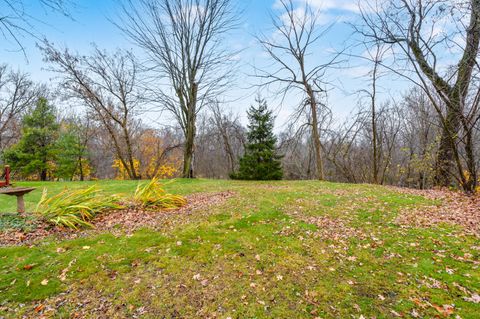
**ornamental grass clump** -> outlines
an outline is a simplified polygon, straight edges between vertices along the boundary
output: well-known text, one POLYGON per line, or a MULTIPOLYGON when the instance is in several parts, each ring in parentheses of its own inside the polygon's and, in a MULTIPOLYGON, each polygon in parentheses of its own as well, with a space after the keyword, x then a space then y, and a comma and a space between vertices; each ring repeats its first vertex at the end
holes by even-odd
POLYGON ((175 209, 187 205, 187 200, 183 196, 166 193, 158 179, 154 178, 149 182, 145 184, 140 184, 138 185, 134 195, 134 202, 140 205, 144 208, 152 208, 175 209))
POLYGON ((113 195, 106 196, 95 186, 87 188, 73 190, 67 189, 55 195, 49 197, 45 188, 35 211, 39 214, 48 222, 57 225, 65 226, 69 228, 76 229, 80 227, 93 227, 90 221, 99 213, 106 210, 112 210, 121 209, 122 207, 119 203, 119 198, 113 195))

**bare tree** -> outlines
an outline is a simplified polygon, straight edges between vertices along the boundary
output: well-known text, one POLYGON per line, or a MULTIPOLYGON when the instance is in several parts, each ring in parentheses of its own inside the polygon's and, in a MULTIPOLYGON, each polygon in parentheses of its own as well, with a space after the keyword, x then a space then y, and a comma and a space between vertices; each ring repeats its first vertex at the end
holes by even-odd
POLYGON ((147 53, 148 59, 147 64, 151 70, 154 101, 173 114, 181 127, 185 136, 183 177, 194 177, 192 164, 196 131, 197 115, 204 106, 224 91, 233 73, 227 66, 232 63, 232 52, 226 47, 225 36, 237 24, 232 0, 124 0, 123 12, 117 25, 125 34, 147 53))
POLYGON ((208 112, 204 111, 199 114, 198 123, 198 132, 196 141, 195 158, 197 175, 201 177, 228 179, 232 172, 232 166, 235 171, 239 163, 239 159, 244 153, 246 138, 246 129, 240 124, 236 115, 232 112, 228 112, 221 106, 220 102, 214 101, 208 107, 208 112))
POLYGON ((373 67, 370 73, 371 81, 371 90, 363 90, 364 93, 366 93, 370 101, 370 109, 369 116, 370 114, 371 131, 373 176, 372 180, 374 184, 379 184, 380 158, 382 155, 379 149, 378 140, 378 113, 377 100, 378 80, 380 76, 380 64, 383 56, 385 52, 381 45, 376 45, 373 50, 367 49, 366 51, 370 60, 373 62, 373 67))
POLYGON ((72 1, 68 0, 31 0, 27 1, 23 0, 0 0, 0 32, 6 41, 13 41, 21 51, 25 53, 22 39, 21 38, 26 35, 36 37, 38 37, 35 26, 36 23, 45 23, 38 18, 37 13, 34 14, 28 6, 40 4, 45 10, 56 12, 66 16, 70 16, 67 9, 68 4, 72 1))
POLYGON ((457 172, 455 176, 466 192, 474 192, 477 184, 477 171, 473 143, 473 126, 478 120, 478 105, 475 105, 475 97, 468 106, 473 74, 478 70, 477 60, 480 42, 480 0, 458 1, 419 0, 381 1, 375 0, 371 2, 364 2, 361 9, 363 25, 359 30, 366 38, 376 43, 380 42, 390 46, 396 56, 395 66, 390 66, 390 70, 409 79, 424 90, 435 108, 443 126, 443 131, 437 158, 437 184, 445 186, 450 183, 453 166, 457 172), (454 50, 460 52, 457 63, 446 67, 442 57, 446 51, 455 57, 454 50), (458 146, 463 144, 463 150, 458 146), (400 62, 405 63, 402 68, 400 62))
POLYGON ((144 101, 142 92, 140 92, 137 83, 139 77, 137 64, 132 54, 126 52, 118 51, 114 54, 110 55, 96 47, 91 56, 82 56, 71 53, 67 50, 61 51, 57 49, 50 43, 44 42, 42 49, 46 61, 53 65, 52 70, 60 74, 62 87, 66 90, 68 96, 81 101, 87 106, 88 114, 98 121, 107 132, 114 149, 116 156, 131 179, 137 179, 141 177, 137 171, 134 158, 134 140, 138 131, 136 116, 141 113, 144 101))
POLYGON ((433 179, 432 172, 434 172, 434 157, 437 150, 437 136, 440 136, 441 130, 441 124, 432 105, 428 98, 420 88, 416 87, 406 93, 401 104, 403 105, 402 122, 402 129, 401 131, 403 147, 408 150, 408 158, 405 164, 406 170, 402 185, 423 189, 432 186, 433 179))
POLYGON ((34 105, 39 95, 38 86, 33 83, 28 77, 27 74, 10 70, 6 65, 1 65, 0 68, 0 152, 10 145, 19 137, 20 131, 19 124, 22 116, 28 107, 34 105))
POLYGON ((305 130, 298 130, 295 126, 289 125, 279 136, 279 153, 283 155, 282 161, 282 165, 285 179, 298 180, 311 179, 316 177, 313 160, 312 160, 314 152, 312 145, 311 135, 305 130))
POLYGON ((325 75, 327 70, 334 65, 338 55, 326 63, 310 67, 311 62, 307 61, 313 47, 330 28, 321 28, 319 22, 319 12, 313 10, 309 4, 305 3, 304 8, 296 9, 293 0, 280 0, 284 13, 272 19, 275 31, 274 37, 260 36, 258 39, 264 50, 274 62, 278 68, 271 72, 259 69, 257 76, 263 80, 265 86, 279 85, 278 93, 285 95, 293 91, 301 92, 304 96, 294 116, 293 121, 297 121, 304 114, 309 120, 307 124, 310 128, 315 152, 316 177, 321 180, 325 179, 319 123, 319 113, 323 112, 327 107, 322 101, 326 94, 325 85, 325 75))
POLYGON ((381 104, 375 102, 375 125, 371 125, 373 114, 371 105, 361 105, 357 113, 350 116, 353 120, 349 119, 341 126, 329 131, 326 135, 325 142, 326 156, 328 160, 327 164, 331 164, 337 176, 332 176, 336 179, 349 182, 360 183, 369 183, 374 182, 380 184, 388 183, 389 184, 395 183, 399 180, 392 172, 393 163, 401 157, 398 150, 400 150, 399 139, 402 124, 401 109, 399 105, 392 100, 381 104), (371 146, 375 139, 375 149, 371 146), (371 164, 375 161, 375 165, 371 164))
POLYGON ((212 115, 211 120, 216 128, 217 133, 220 137, 223 143, 225 153, 227 156, 228 162, 229 174, 233 174, 235 171, 237 160, 239 156, 235 151, 232 144, 232 140, 235 136, 238 131, 238 129, 241 125, 238 123, 238 119, 231 113, 227 114, 222 111, 221 105, 219 101, 216 101, 210 104, 210 110, 212 115))
POLYGON ((333 179, 339 181, 344 181, 352 183, 359 183, 365 180, 364 178, 367 174, 362 164, 369 162, 365 160, 364 155, 358 153, 365 153, 360 151, 363 148, 358 144, 361 144, 359 136, 362 129, 361 117, 355 115, 351 123, 347 122, 338 127, 334 130, 327 131, 326 138, 328 139, 325 145, 325 154, 328 161, 333 167, 333 179), (360 155, 360 160, 357 159, 360 155))

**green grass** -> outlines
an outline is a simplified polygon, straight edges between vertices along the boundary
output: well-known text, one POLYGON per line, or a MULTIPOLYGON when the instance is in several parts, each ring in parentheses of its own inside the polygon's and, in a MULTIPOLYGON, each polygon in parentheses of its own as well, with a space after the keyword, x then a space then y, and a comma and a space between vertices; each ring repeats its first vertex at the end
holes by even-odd
MULTIPOLYGON (((172 221, 183 221, 158 231, 143 229, 131 235, 99 234, 72 240, 60 241, 46 239, 31 247, 0 248, 0 300, 5 300, 0 309, 0 316, 15 318, 26 314, 35 318, 34 306, 45 304, 53 317, 64 318, 78 311, 89 317, 105 316, 115 318, 138 316, 145 318, 360 318, 395 318, 397 313, 408 319, 415 312, 422 318, 447 317, 434 307, 455 305, 451 317, 478 318, 480 305, 466 300, 467 292, 480 292, 479 243, 477 238, 462 235, 458 228, 444 225, 426 229, 400 227, 393 222, 402 209, 433 204, 422 197, 400 194, 382 187, 314 182, 245 182, 202 180, 180 180, 166 187, 169 192, 183 194, 232 190, 236 195, 227 201, 191 216, 171 216, 172 221), (325 218, 343 226, 318 227, 313 221, 325 218), (60 280, 62 271, 68 268, 66 280, 60 280), (67 298, 67 302, 58 303, 58 298, 67 298), (28 270, 23 267, 27 265, 34 267, 28 270)), ((98 186, 111 193, 133 193, 137 182, 104 181, 98 186)), ((22 186, 48 187, 50 192, 57 192, 66 187, 81 187, 82 183, 22 183, 22 186)), ((0 207, 14 208, 1 198, 0 207)), ((34 204, 39 192, 31 195, 28 200, 34 204)))
MULTIPOLYGON (((124 194, 132 196, 139 182, 135 181, 104 180, 102 181, 71 182, 18 182, 13 186, 20 187, 35 187, 36 190, 24 196, 27 211, 33 211, 41 197, 43 188, 48 189, 48 194, 54 195, 60 192, 66 188, 72 189, 85 188, 94 185, 96 185, 108 194, 124 194)), ((221 182, 212 180, 202 180, 202 184, 198 185, 188 180, 178 180, 173 183, 166 183, 166 190, 173 191, 184 194, 215 189, 216 184, 220 186, 221 182)), ((0 212, 12 212, 16 211, 16 201, 15 197, 0 195, 0 212)))

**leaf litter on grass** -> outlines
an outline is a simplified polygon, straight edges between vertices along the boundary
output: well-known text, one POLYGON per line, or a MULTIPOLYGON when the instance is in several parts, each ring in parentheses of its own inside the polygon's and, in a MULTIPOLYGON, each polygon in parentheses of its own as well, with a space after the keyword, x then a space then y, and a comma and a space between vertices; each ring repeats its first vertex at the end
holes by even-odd
POLYGON ((40 220, 36 221, 36 227, 27 232, 19 230, 11 231, 0 231, 0 246, 25 245, 33 244, 34 242, 50 236, 53 236, 59 239, 71 239, 90 235, 94 233, 109 231, 113 233, 131 233, 139 229, 144 227, 156 229, 160 227, 170 226, 168 224, 181 222, 181 219, 188 222, 192 214, 201 211, 209 212, 205 208, 222 203, 235 194, 230 191, 225 191, 216 193, 199 193, 190 195, 186 197, 188 202, 186 206, 177 209, 161 210, 150 210, 139 207, 132 207, 100 214, 91 222, 94 227, 93 229, 86 229, 78 231, 58 226, 53 226, 40 220))
POLYGON ((460 226, 462 227, 465 234, 472 235, 480 237, 480 195, 468 196, 462 193, 445 190, 418 190, 399 188, 392 188, 402 193, 425 197, 431 200, 438 201, 439 205, 431 205, 426 207, 414 208, 409 208, 401 211, 396 220, 397 223, 404 226, 425 227, 431 227, 443 223, 460 226))
MULTIPOLYGON (((202 241, 200 233, 194 232, 187 237, 174 233, 168 246, 152 248, 152 254, 170 252, 151 263, 133 267, 129 272, 112 275, 109 290, 94 285, 74 288, 56 302, 53 296, 45 306, 45 310, 68 304, 70 313, 101 318, 120 317, 241 318, 317 318, 476 318, 465 314, 467 309, 471 315, 478 298, 477 286, 469 281, 466 270, 476 278, 478 271, 474 262, 478 255, 470 250, 464 255, 454 251, 474 244, 459 246, 464 238, 437 236, 434 230, 399 227, 394 221, 408 209, 417 206, 421 209, 431 205, 428 201, 409 201, 384 189, 369 187, 364 191, 360 186, 351 192, 326 189, 300 190, 309 199, 298 201, 283 190, 270 189, 257 193, 253 204, 250 189, 239 191, 238 205, 223 224, 221 218, 208 229, 218 235, 202 241), (280 206, 286 214, 274 214, 280 206), (459 259, 449 260, 455 254, 459 259), (280 193, 288 199, 286 204, 280 193), (333 199, 325 193, 335 194, 333 199)), ((116 233, 118 224, 113 217, 105 222, 105 229, 116 233)), ((129 228, 141 227, 142 223, 132 216, 129 228)), ((201 208, 199 214, 208 214, 208 209, 201 208)), ((186 215, 185 223, 196 215, 186 215)), ((183 217, 170 218, 182 223, 183 217)), ((140 220, 145 212, 138 212, 140 220)))

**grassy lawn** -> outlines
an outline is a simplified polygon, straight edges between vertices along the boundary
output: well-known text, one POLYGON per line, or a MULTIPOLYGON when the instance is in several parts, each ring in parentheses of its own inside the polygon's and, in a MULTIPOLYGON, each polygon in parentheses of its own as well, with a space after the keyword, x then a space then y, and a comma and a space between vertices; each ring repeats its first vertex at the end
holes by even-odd
MULTIPOLYGON (((35 318, 41 313, 47 317, 64 318, 74 317, 139 318, 430 318, 479 318, 480 302, 476 297, 480 291, 480 243, 476 237, 462 235, 461 229, 446 224, 426 229, 399 226, 393 221, 403 209, 432 205, 431 201, 418 196, 401 194, 380 186, 339 184, 316 182, 244 182, 201 180, 179 180, 167 186, 168 191, 179 193, 233 191, 236 195, 198 215, 193 214, 180 226, 157 230, 145 229, 126 235, 103 233, 65 241, 45 239, 30 247, 0 247, 0 317, 13 318, 24 316, 35 318)), ((137 182, 104 181, 97 184, 110 193, 132 193, 137 182)), ((18 183, 22 186, 47 187, 52 194, 66 187, 81 187, 83 183, 18 183)), ((1 212, 14 210, 14 200, 3 195, 0 199, 1 212)), ((37 190, 26 198, 30 209, 39 198, 41 191, 37 190)))
MULTIPOLYGON (((70 189, 81 188, 96 185, 101 189, 110 194, 118 194, 131 195, 135 190, 139 182, 135 181, 105 180, 101 181, 71 182, 21 182, 15 183, 15 187, 34 187, 38 189, 24 196, 27 210, 34 210, 42 194, 43 189, 47 189, 49 194, 54 194, 59 192, 66 188, 72 188, 70 189)), ((194 192, 201 192, 214 190, 221 187, 222 181, 208 180, 202 180, 200 184, 198 181, 180 180, 176 180, 176 182, 171 184, 167 183, 166 189, 170 191, 182 194, 186 194, 194 192)), ((16 202, 15 197, 9 197, 4 195, 0 195, 0 212, 14 212, 16 209, 16 202)))

